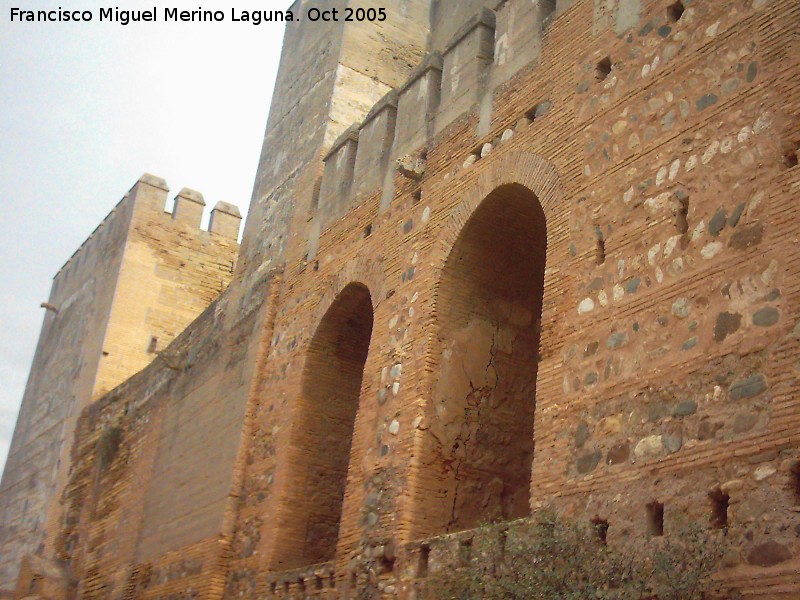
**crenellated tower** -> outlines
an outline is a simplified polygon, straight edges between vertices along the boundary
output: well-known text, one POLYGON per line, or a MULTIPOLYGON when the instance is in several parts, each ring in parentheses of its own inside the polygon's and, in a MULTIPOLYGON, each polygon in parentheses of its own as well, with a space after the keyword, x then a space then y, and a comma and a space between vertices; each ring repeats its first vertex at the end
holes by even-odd
POLYGON ((169 343, 224 290, 231 279, 237 255, 240 217, 237 207, 222 201, 212 210, 209 232, 199 228, 205 203, 201 193, 184 187, 175 197, 172 212, 164 212, 169 190, 165 180, 145 173, 55 275, 48 301, 42 304, 46 313, 0 488, 0 585, 13 586, 21 558, 26 554, 43 551, 61 524, 59 497, 70 467, 70 453, 77 417, 92 402, 152 362, 169 343))

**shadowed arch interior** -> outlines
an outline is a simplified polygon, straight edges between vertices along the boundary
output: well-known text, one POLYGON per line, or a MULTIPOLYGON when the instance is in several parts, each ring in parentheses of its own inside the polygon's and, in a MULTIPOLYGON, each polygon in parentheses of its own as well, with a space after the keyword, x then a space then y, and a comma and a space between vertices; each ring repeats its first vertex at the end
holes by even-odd
POLYGON ((293 439, 293 446, 299 450, 296 463, 293 467, 295 487, 288 510, 295 526, 287 528, 302 539, 284 540, 287 552, 282 555, 283 566, 289 568, 327 561, 334 557, 337 542, 354 426, 365 364, 369 349, 373 323, 373 308, 369 290, 361 283, 351 283, 339 294, 323 317, 309 345, 302 380, 302 390, 299 426, 293 439))
POLYGON ((465 224, 455 242, 442 271, 436 305, 441 347, 439 380, 434 389, 431 429, 426 446, 427 464, 423 472, 420 532, 423 536, 471 528, 483 522, 520 518, 530 514, 530 485, 534 440, 534 417, 547 239, 545 216, 536 195, 523 185, 513 184, 498 187, 484 199, 465 224))

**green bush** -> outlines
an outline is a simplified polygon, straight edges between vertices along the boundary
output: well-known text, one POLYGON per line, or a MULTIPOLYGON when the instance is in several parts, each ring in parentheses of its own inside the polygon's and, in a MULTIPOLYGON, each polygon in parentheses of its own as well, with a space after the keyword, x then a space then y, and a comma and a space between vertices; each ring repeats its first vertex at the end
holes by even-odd
POLYGON ((431 577, 432 597, 455 600, 574 599, 675 599, 688 600, 704 598, 710 578, 722 554, 721 545, 707 536, 697 527, 685 527, 668 538, 653 539, 643 548, 628 547, 614 548, 605 545, 603 541, 605 524, 599 523, 587 528, 560 519, 551 513, 542 513, 535 522, 500 531, 496 527, 484 526, 475 531, 471 544, 471 558, 458 568, 442 571, 431 577))

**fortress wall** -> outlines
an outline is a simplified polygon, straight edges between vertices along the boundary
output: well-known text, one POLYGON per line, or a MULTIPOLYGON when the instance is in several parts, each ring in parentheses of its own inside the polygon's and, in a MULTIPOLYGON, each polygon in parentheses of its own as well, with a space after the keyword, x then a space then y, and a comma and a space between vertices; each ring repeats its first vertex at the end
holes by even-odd
MULTIPOLYGON (((728 534, 735 559, 722 574, 722 584, 751 597, 796 594, 797 543, 790 529, 797 500, 791 493, 798 454, 795 360, 796 352, 793 239, 798 222, 789 216, 797 170, 786 162, 782 148, 796 125, 797 87, 791 25, 798 18, 794 3, 740 1, 734 7, 690 2, 679 22, 670 21, 665 2, 623 3, 609 13, 605 2, 574 2, 548 24, 538 60, 494 90, 491 129, 481 135, 478 104, 428 142, 424 173, 394 172, 394 197, 387 211, 378 213, 382 190, 354 198, 347 213, 321 230, 315 261, 287 263, 286 286, 292 290, 275 325, 275 346, 266 369, 272 397, 259 411, 245 479, 259 493, 243 494, 236 539, 249 552, 233 558, 228 595, 277 592, 325 598, 393 590, 401 597, 421 597, 427 588, 417 569, 420 540, 431 546, 431 569, 454 569, 459 537, 433 537, 446 497, 438 473, 456 439, 437 425, 453 408, 437 403, 434 390, 446 360, 438 344, 441 320, 450 308, 437 304, 436 291, 445 261, 460 231, 483 197, 503 182, 520 181, 531 186, 545 205, 548 228, 541 352, 535 398, 535 450, 530 501, 533 510, 549 505, 577 521, 608 518, 611 543, 628 537, 647 544, 647 503, 656 500, 665 504, 665 531, 677 532, 683 515, 708 524, 712 510, 709 492, 719 487, 732 492, 728 534), (302 498, 293 430, 303 431, 309 417, 302 407, 302 372, 313 335, 338 293, 355 280, 370 288, 375 320, 355 425, 337 554, 333 561, 278 572, 282 556, 294 552, 302 498), (781 557, 767 556, 768 549, 780 546, 781 557)), ((400 93, 395 141, 401 138, 403 97, 400 93)), ((514 261, 514 239, 509 239, 508 262, 514 261)), ((500 445, 486 450, 502 460, 500 445)), ((494 491, 486 488, 484 501, 491 505, 494 491)))
MULTIPOLYGON (((265 140, 264 153, 254 189, 254 207, 247 228, 262 228, 257 234, 248 229, 244 238, 258 244, 244 249, 239 279, 227 299, 220 319, 231 319, 234 338, 226 338, 231 346, 232 363, 223 369, 214 353, 212 363, 197 364, 196 375, 183 393, 170 389, 171 400, 154 421, 165 423, 170 435, 149 431, 149 445, 158 439, 157 459, 150 467, 139 461, 136 493, 150 495, 132 497, 132 503, 144 499, 144 509, 140 517, 140 539, 132 556, 149 563, 186 545, 203 544, 209 535, 219 535, 224 523, 224 504, 232 483, 231 466, 236 454, 251 376, 241 375, 240 369, 254 368, 247 349, 257 348, 262 338, 250 317, 259 314, 264 302, 265 281, 273 260, 279 262, 288 239, 288 223, 296 217, 293 193, 309 189, 324 145, 340 133, 338 114, 350 114, 349 120, 360 118, 390 88, 373 77, 397 78, 397 69, 407 69, 409 57, 422 52, 426 28, 409 28, 401 21, 389 21, 382 35, 366 32, 371 44, 384 53, 395 36, 398 52, 391 52, 391 63, 374 73, 368 70, 375 64, 356 52, 339 59, 357 41, 356 37, 345 43, 335 25, 319 34, 288 28, 281 72, 265 140), (209 444, 208 428, 218 428, 218 443, 209 444), (142 487, 142 473, 154 480, 153 488, 142 487), (321 60, 309 65, 306 58, 321 55, 321 60), (209 464, 214 467, 212 480, 207 476, 209 464), (291 152, 283 142, 292 138, 291 152)), ((169 323, 161 318, 161 303, 183 309, 187 303, 180 296, 180 282, 170 283, 182 268, 180 252, 155 269, 163 279, 154 309, 144 311, 134 302, 137 279, 152 266, 153 248, 147 232, 167 225, 153 216, 143 224, 132 248, 128 282, 124 295, 132 303, 120 309, 120 320, 149 324, 148 340, 160 333, 168 339, 169 323)), ((180 194, 174 224, 195 224, 202 199, 189 189, 180 194)), ((392 19, 415 18, 423 2, 407 4, 411 12, 388 11, 392 19)), ((211 286, 215 278, 215 268, 225 266, 222 261, 196 275, 211 286)), ((103 577, 91 585, 102 591, 120 583, 103 577)), ((133 350, 112 352, 121 359, 139 359, 133 350)), ((87 575, 114 571, 109 564, 95 571, 88 561, 87 575)), ((219 339, 207 347, 210 353, 226 343, 219 339)), ((112 386, 115 372, 111 360, 107 378, 112 386)), ((159 398, 166 403, 166 390, 159 398)), ((203 247, 191 250, 202 254, 203 247)))
MULTIPOLYGON (((344 132, 333 144, 325 160, 326 165, 330 165, 325 170, 322 178, 319 199, 319 205, 325 209, 327 219, 334 218, 344 212, 347 207, 346 201, 350 197, 356 158, 356 154, 359 141, 359 133, 357 129, 351 128, 344 132)), ((323 227, 327 224, 323 221, 323 227)))
POLYGON ((463 25, 446 46, 443 53, 443 65, 440 103, 435 126, 435 133, 439 132, 452 122, 456 117, 469 110, 485 93, 488 82, 489 68, 493 59, 495 28, 495 14, 487 9, 483 9, 463 25))
MULTIPOLYGON (((231 278, 238 245, 231 226, 225 235, 199 230, 201 211, 180 210, 180 204, 188 194, 203 201, 197 192, 182 191, 175 217, 164 211, 168 190, 165 180, 145 174, 55 276, 49 302, 58 312, 48 310, 18 423, 0 497, 7 504, 3 542, 25 552, 36 551, 46 540, 49 545, 61 526, 58 499, 71 463, 69 453, 76 418, 84 407, 143 367, 210 303, 231 278)), ((15 552, 10 550, 2 556, 8 559, 7 586, 14 582, 15 552)), ((199 203, 189 199, 190 209, 199 203)))
POLYGON ((468 21, 484 9, 492 10, 502 3, 495 0, 468 0, 456 3, 452 3, 445 0, 435 0, 432 4, 430 17, 431 21, 431 34, 429 44, 429 51, 442 53, 456 34, 468 21))
POLYGON ((392 90, 369 112, 359 132, 357 153, 353 176, 356 187, 352 192, 357 196, 372 192, 377 187, 381 186, 388 170, 395 130, 395 126, 397 115, 398 95, 396 91, 392 90))
MULTIPOLYGON (((64 527, 58 540, 56 557, 69 560, 85 597, 156 598, 182 590, 188 585, 203 597, 220 597, 225 578, 220 574, 228 548, 225 532, 233 518, 229 495, 242 465, 236 460, 247 405, 262 345, 271 339, 265 312, 268 302, 247 314, 235 314, 231 308, 239 299, 225 292, 147 367, 109 393, 82 414, 74 454, 74 468, 65 492, 64 527), (116 432, 119 442, 110 456, 106 448, 110 432, 116 432)), ((266 297, 274 294, 272 273, 261 285, 266 297)))
MULTIPOLYGON (((290 231, 281 286, 269 274, 269 259, 242 267, 229 291, 173 344, 176 361, 154 363, 84 414, 75 456, 85 457, 68 485, 70 511, 62 549, 85 589, 127 597, 381 597, 420 598, 429 593, 426 572, 458 568, 471 532, 457 533, 464 508, 505 519, 505 483, 470 478, 470 489, 459 484, 465 456, 491 468, 521 459, 509 450, 511 434, 479 415, 512 401, 534 413, 530 511, 550 507, 579 522, 596 517, 609 521, 609 540, 648 545, 647 503, 663 503, 665 532, 677 532, 682 516, 709 523, 713 508, 708 492, 730 493, 727 536, 732 546, 719 584, 749 597, 797 596, 798 543, 794 532, 798 465, 796 243, 798 228, 793 202, 799 174, 787 152, 797 131, 797 4, 788 0, 738 0, 732 5, 689 1, 681 18, 672 20, 665 1, 556 3, 558 17, 548 23, 535 59, 493 90, 489 120, 483 97, 436 134, 429 127, 438 87, 407 95, 419 78, 400 90, 393 146, 414 138, 403 117, 415 101, 423 110, 424 136, 370 193, 360 182, 385 149, 370 133, 370 117, 355 140, 333 145, 321 182, 316 157, 277 184, 272 201, 292 196, 290 231), (503 301, 513 276, 498 285, 495 312, 507 322, 541 327, 540 357, 521 356, 519 366, 536 372, 535 389, 503 387, 474 377, 514 358, 517 335, 498 326, 496 335, 452 336, 460 319, 471 316, 472 288, 450 289, 458 304, 440 295, 446 264, 472 217, 499 187, 507 201, 524 187, 536 195, 545 215, 547 256, 540 317, 503 301), (330 369, 320 369, 312 343, 342 293, 355 281, 369 289, 373 325, 353 428, 347 481, 315 476, 313 450, 347 443, 333 429, 318 429, 319 412, 308 398, 337 400, 342 390, 330 369), (342 488, 341 514, 335 555, 301 564, 318 524, 308 518, 308 506, 342 488), (122 457, 97 485, 104 427, 123 428, 122 457), (469 373, 443 395, 441 373, 469 373), (94 492, 104 510, 97 519, 83 512, 94 492), (418 569, 423 546, 428 546, 429 569, 418 569)), ((466 281, 517 271, 526 259, 517 227, 483 210, 476 239, 494 243, 493 261, 467 260, 466 281)), ((500 5, 495 36, 505 28, 500 5)))
MULTIPOLYGON (((337 137, 354 123, 361 122, 369 112, 391 89, 399 87, 405 80, 410 72, 424 57, 428 31, 428 20, 430 0, 410 0, 386 6, 387 21, 375 23, 368 22, 350 23, 344 28, 343 39, 337 72, 337 86, 341 91, 332 96, 330 114, 331 125, 328 129, 323 147, 326 151, 337 137)), ((349 0, 346 5, 354 9, 376 7, 373 3, 362 0, 349 0)))
MULTIPOLYGON (((268 269, 282 262, 295 210, 296 185, 300 168, 318 158, 327 128, 331 97, 334 89, 337 63, 342 41, 342 32, 336 24, 317 23, 313 28, 305 28, 296 22, 286 24, 280 67, 277 78, 243 237, 239 268, 242 278, 258 278, 257 270, 266 264, 268 269)), ((329 8, 336 2, 330 1, 314 4, 322 10, 329 8)), ((293 10, 302 10, 305 3, 298 1, 293 4, 293 10)), ((261 299, 253 298, 255 304, 261 299)))
POLYGON ((411 153, 418 148, 422 147, 432 134, 432 122, 440 103, 441 85, 443 64, 441 54, 435 53, 428 56, 424 62, 418 67, 400 90, 398 104, 398 116, 396 121, 393 151, 393 158, 411 153))
MULTIPOLYGON (((165 195, 137 196, 128 233, 108 322, 105 330, 101 357, 95 375, 92 399, 100 397, 146 366, 225 289, 232 277, 238 249, 237 231, 229 230, 229 236, 199 229, 205 203, 202 194, 184 187, 175 197, 171 214, 164 211, 165 195)), ((61 521, 61 507, 53 502, 48 515, 48 537, 51 541, 58 533, 61 521)), ((59 489, 66 483, 69 460, 65 453, 57 479, 59 489)))
POLYGON ((506 1, 495 6, 496 22, 496 29, 494 45, 494 64, 492 70, 492 81, 490 87, 493 88, 514 75, 517 71, 538 58, 546 28, 556 15, 548 12, 542 4, 513 2, 506 1))

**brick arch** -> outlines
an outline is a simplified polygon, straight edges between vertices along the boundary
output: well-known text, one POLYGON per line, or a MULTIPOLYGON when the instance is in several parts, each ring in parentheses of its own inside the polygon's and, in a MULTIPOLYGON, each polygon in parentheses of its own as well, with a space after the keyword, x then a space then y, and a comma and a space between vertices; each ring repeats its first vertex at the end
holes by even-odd
MULTIPOLYGON (((551 162, 536 154, 524 152, 502 154, 496 158, 491 154, 482 161, 493 161, 490 167, 476 176, 459 203, 453 208, 437 234, 439 244, 446 249, 445 259, 467 221, 487 196, 498 187, 515 184, 522 185, 534 193, 543 209, 549 232, 553 232, 551 225, 563 211, 563 202, 567 196, 556 168, 551 162)), ((440 267, 445 264, 443 258, 440 267)))
POLYGON ((339 288, 338 278, 331 281, 329 294, 336 293, 332 301, 321 302, 317 311, 323 311, 307 346, 299 390, 295 403, 289 454, 290 473, 282 503, 282 512, 276 546, 279 550, 273 570, 301 567, 333 559, 337 545, 356 417, 360 403, 364 370, 371 347, 374 318, 373 294, 365 284, 358 281, 350 281, 339 288))
POLYGON ((533 459, 535 402, 546 270, 553 223, 558 220, 556 213, 564 195, 556 170, 548 161, 531 154, 520 153, 497 159, 489 170, 477 176, 463 197, 444 220, 439 238, 442 249, 434 295, 436 321, 430 360, 436 366, 426 413, 431 433, 418 466, 419 495, 411 512, 417 538, 471 528, 482 522, 514 519, 530 515, 531 466, 533 459))
POLYGON ((323 291, 319 302, 314 312, 312 323, 318 326, 328 309, 347 286, 353 283, 363 284, 370 292, 372 303, 374 311, 385 300, 388 287, 388 281, 381 259, 375 260, 369 260, 364 257, 358 257, 348 261, 343 267, 325 278, 322 283, 323 291))

